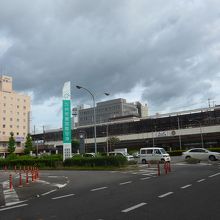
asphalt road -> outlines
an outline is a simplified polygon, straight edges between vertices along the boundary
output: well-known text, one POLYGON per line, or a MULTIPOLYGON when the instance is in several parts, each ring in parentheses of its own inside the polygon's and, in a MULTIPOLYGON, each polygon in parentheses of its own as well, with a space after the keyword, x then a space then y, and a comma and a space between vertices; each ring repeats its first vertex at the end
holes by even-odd
POLYGON ((41 194, 36 194, 40 197, 32 197, 27 201, 11 206, 4 206, 0 208, 0 220, 7 220, 13 219, 20 220, 36 219, 36 220, 59 219, 66 220, 70 219, 79 220, 113 220, 122 219, 131 220, 148 219, 152 220, 156 219, 201 220, 205 219, 216 220, 220 220, 220 211, 219 207, 220 201, 219 185, 220 181, 220 166, 217 164, 213 165, 201 164, 191 165, 177 164, 172 166, 172 172, 167 175, 163 174, 158 177, 155 169, 145 166, 141 166, 138 171, 119 172, 103 171, 47 171, 41 173, 42 178, 53 179, 54 182, 59 181, 66 181, 66 185, 58 190, 54 190, 50 188, 45 189, 41 187, 41 194))

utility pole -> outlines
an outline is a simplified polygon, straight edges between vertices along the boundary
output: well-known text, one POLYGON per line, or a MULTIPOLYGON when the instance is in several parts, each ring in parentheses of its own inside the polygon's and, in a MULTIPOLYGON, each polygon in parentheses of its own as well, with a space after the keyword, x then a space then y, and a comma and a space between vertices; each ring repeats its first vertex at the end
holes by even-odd
POLYGON ((179 117, 177 117, 178 123, 179 139, 179 142, 180 150, 182 150, 181 141, 181 133, 180 126, 179 117))

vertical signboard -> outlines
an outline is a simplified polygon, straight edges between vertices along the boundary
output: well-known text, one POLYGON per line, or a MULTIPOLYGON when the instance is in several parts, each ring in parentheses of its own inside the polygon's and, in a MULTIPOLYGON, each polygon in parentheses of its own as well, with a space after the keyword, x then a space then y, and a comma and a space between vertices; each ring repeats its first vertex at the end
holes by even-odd
POLYGON ((69 158, 73 155, 70 154, 72 153, 71 150, 71 94, 70 90, 71 88, 70 81, 66 82, 65 83, 63 89, 63 109, 62 107, 63 113, 63 160, 67 159, 65 158, 69 158))

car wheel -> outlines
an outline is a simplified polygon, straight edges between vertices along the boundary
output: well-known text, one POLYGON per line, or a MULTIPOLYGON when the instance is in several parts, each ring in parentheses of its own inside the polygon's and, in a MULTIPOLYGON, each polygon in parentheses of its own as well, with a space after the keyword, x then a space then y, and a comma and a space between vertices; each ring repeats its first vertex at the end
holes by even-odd
POLYGON ((147 162, 144 158, 142 161, 142 164, 146 164, 147 162))
POLYGON ((192 158, 190 156, 186 156, 185 158, 186 160, 192 158))
POLYGON ((214 155, 210 155, 209 158, 209 160, 213 161, 217 160, 216 159, 214 155))
POLYGON ((161 159, 161 162, 164 163, 166 161, 163 159, 161 159))

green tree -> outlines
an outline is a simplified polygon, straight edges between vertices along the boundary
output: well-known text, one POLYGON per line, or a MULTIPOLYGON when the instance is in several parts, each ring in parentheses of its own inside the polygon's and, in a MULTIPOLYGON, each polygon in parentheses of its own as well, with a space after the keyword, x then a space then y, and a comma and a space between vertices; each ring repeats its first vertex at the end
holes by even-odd
POLYGON ((27 134, 26 138, 25 145, 24 153, 26 154, 30 154, 30 151, 33 151, 32 139, 30 134, 27 134))
POLYGON ((8 150, 9 154, 12 154, 15 150, 15 144, 14 133, 12 132, 10 132, 10 135, 8 145, 8 150))
POLYGON ((72 139, 71 145, 72 149, 72 153, 74 152, 78 152, 76 151, 78 150, 80 145, 80 141, 76 139, 72 139))
POLYGON ((120 141, 121 140, 117 137, 114 136, 110 137, 109 136, 108 140, 110 147, 110 151, 113 150, 114 150, 115 145, 119 143, 120 141))

